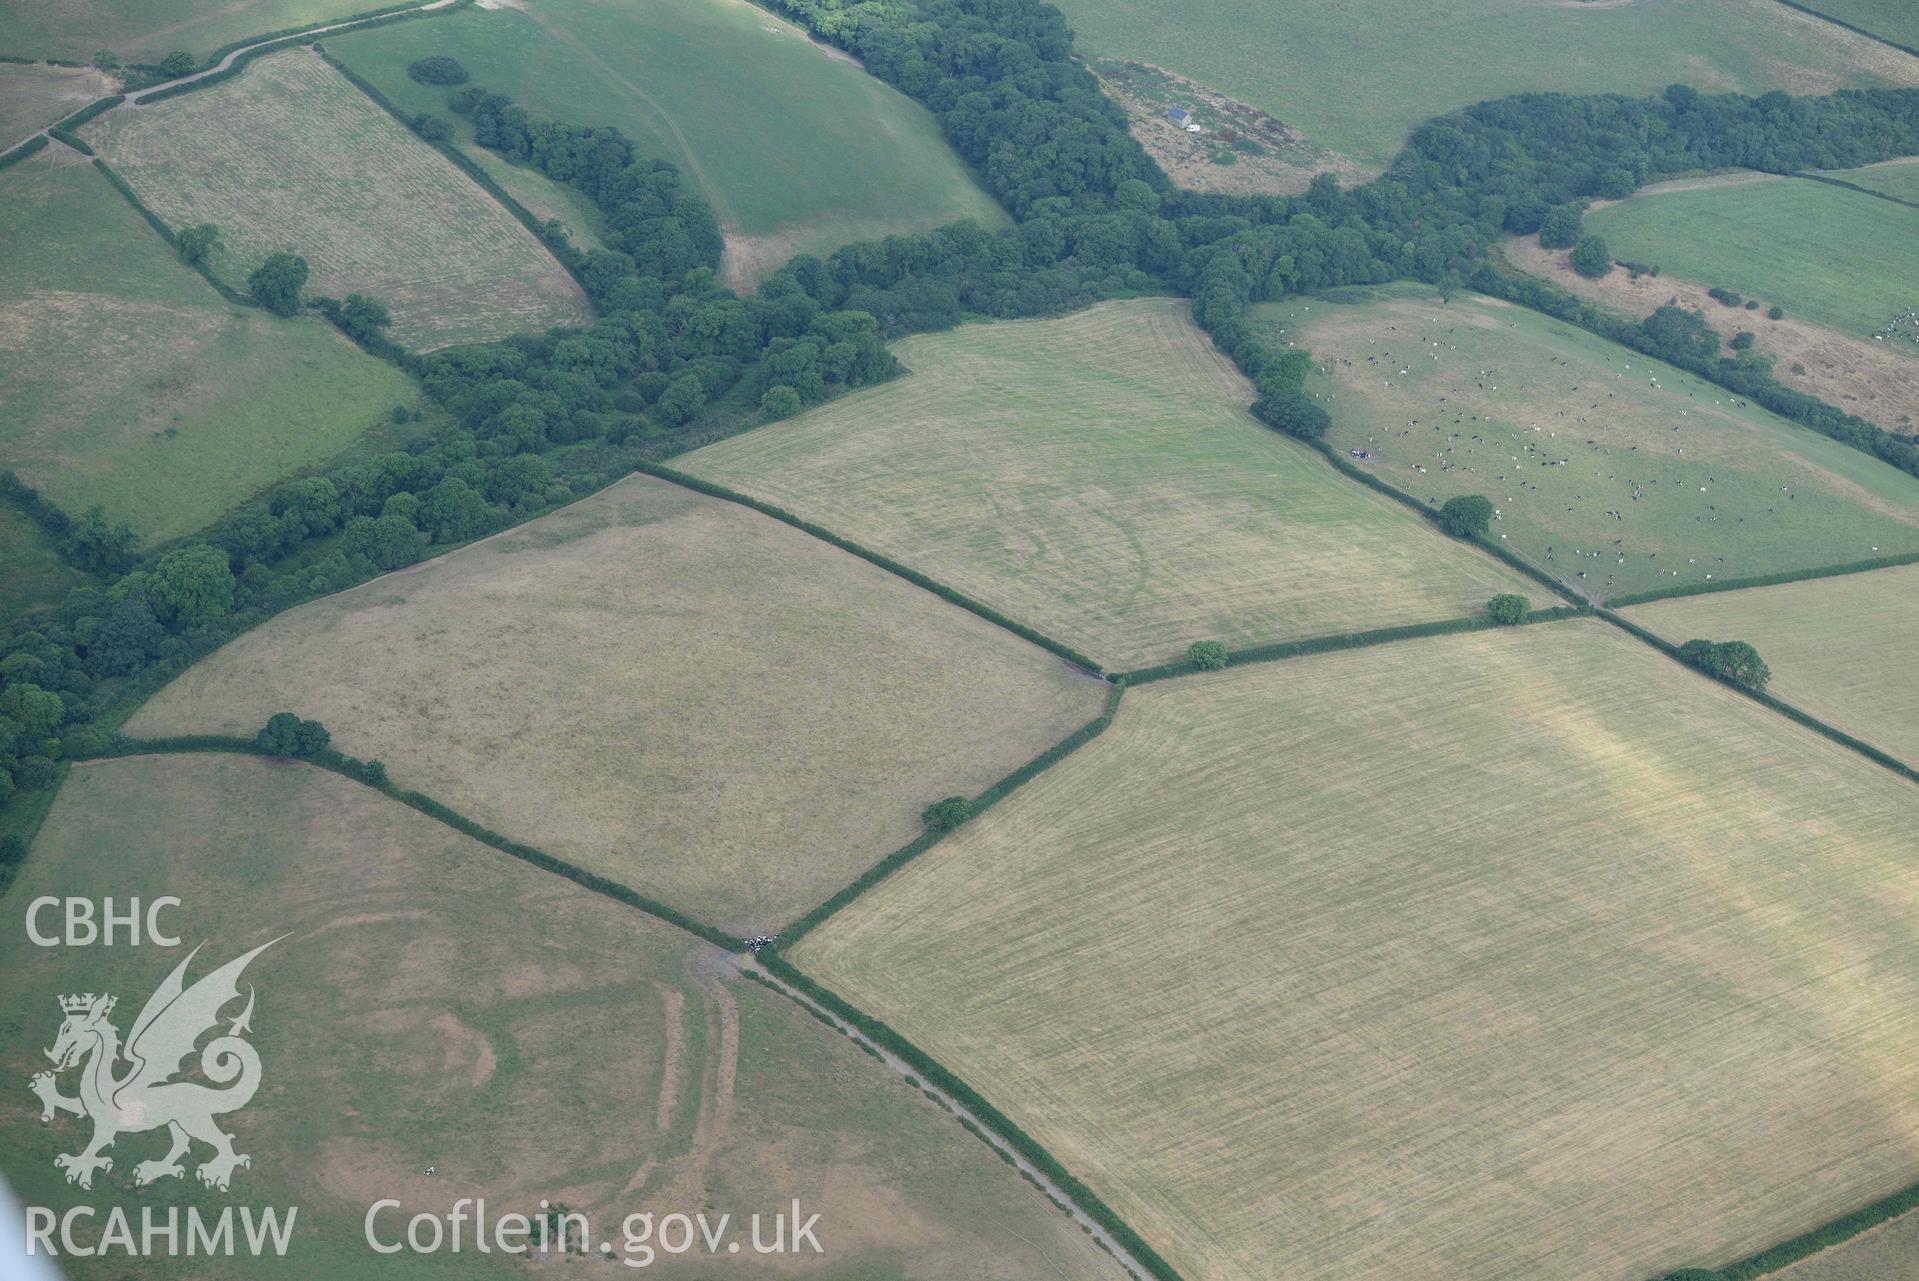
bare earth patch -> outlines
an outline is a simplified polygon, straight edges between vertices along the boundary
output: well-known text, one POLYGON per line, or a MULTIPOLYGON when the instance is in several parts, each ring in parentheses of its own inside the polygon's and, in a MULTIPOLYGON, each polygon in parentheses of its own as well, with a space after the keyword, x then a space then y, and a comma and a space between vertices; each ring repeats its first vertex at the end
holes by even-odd
POLYGON ((1919 420, 1919 355, 1904 354, 1899 345, 1861 339, 1787 315, 1778 321, 1767 318, 1764 310, 1728 309, 1708 295, 1709 286, 1663 274, 1634 277, 1619 267, 1596 281, 1571 270, 1566 252, 1540 248, 1536 237, 1516 237, 1506 241, 1501 250, 1513 265, 1611 309, 1641 318, 1670 303, 1702 312, 1726 344, 1741 329, 1755 334, 1754 349, 1774 359, 1774 375, 1785 385, 1827 401, 1891 431, 1911 434, 1919 420))

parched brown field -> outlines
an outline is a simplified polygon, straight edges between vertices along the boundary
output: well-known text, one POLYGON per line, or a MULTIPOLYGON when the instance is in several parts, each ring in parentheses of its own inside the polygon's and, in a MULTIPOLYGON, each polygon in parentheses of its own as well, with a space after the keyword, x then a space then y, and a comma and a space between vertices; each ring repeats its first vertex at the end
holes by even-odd
POLYGON ((134 734, 252 733, 277 709, 321 719, 344 752, 384 760, 397 783, 426 793, 508 836, 534 844, 731 929, 772 930, 820 901, 920 830, 920 809, 947 794, 976 792, 1098 713, 1106 688, 1036 647, 849 554, 745 508, 637 476, 550 516, 427 564, 293 610, 241 637, 170 684, 129 722, 134 734))
POLYGON ((1036 1136, 1180 1270, 1208 1281, 1644 1281, 1685 1265, 1717 1266, 1846 1213, 1919 1178, 1918 806, 1909 782, 1683 668, 1600 621, 1579 620, 1321 655, 1155 684, 1128 694, 1109 731, 852 904, 795 947, 792 961, 916 1042, 1036 1136))
POLYGON ((1919 638, 1919 565, 1759 588, 1653 602, 1624 611, 1627 617, 1676 644, 1697 637, 1717 640, 1744 639, 1756 645, 1772 672, 1771 693, 1908 763, 1919 763, 1919 682, 1912 679, 1915 638, 1919 638))
MULTIPOLYGON (((248 1280, 391 1277, 397 1263, 366 1248, 362 1223, 375 1199, 402 1200, 376 1222, 383 1240, 395 1239, 416 1211, 444 1216, 460 1197, 485 1197, 489 1220, 557 1200, 591 1216, 595 1242, 621 1243, 620 1220, 636 1211, 731 1214, 738 1239, 750 1241, 747 1216, 801 1205, 816 1214, 825 1255, 655 1258, 653 1268, 560 1267, 562 1275, 883 1277, 1120 1280, 1115 1264, 949 1116, 786 1000, 741 979, 725 954, 651 918, 489 849, 356 783, 307 766, 228 756, 137 757, 75 769, 6 905, 0 1066, 18 1087, 0 1092, 0 1167, 26 1202, 56 1207, 138 1203, 300 1207, 287 1257, 140 1261, 137 1275, 248 1280), (169 1180, 135 1191, 133 1165, 165 1150, 164 1133, 122 1133, 91 1192, 65 1185, 52 1159, 83 1144, 90 1127, 70 1116, 45 1126, 25 1085, 58 1027, 62 992, 113 992, 121 1033, 186 948, 205 942, 189 978, 282 934, 246 971, 263 1086, 249 1106, 221 1119, 253 1164, 236 1172, 231 1197, 169 1180), (164 918, 186 945, 41 950, 17 924, 38 894, 181 898, 164 918)), ((463 1252, 407 1257, 396 1268, 411 1278, 525 1278, 528 1263, 475 1253, 468 1223, 463 1252)), ((121 1258, 63 1261, 76 1281, 111 1281, 129 1274, 121 1258)))
POLYGON ((1535 236, 1508 239, 1501 252, 1516 266, 1613 310, 1636 317, 1648 316, 1668 302, 1702 312, 1727 343, 1742 328, 1755 334, 1754 349, 1775 359, 1774 373, 1780 382, 1897 432, 1911 433, 1919 419, 1919 358, 1888 344, 1854 336, 1789 314, 1776 321, 1759 312, 1727 308, 1709 297, 1707 285, 1665 274, 1633 277, 1618 268, 1597 281, 1581 276, 1569 267, 1566 251, 1541 249, 1535 236))
POLYGON ((296 48, 255 61, 235 80, 158 103, 108 112, 85 127, 88 139, 154 210, 175 227, 211 222, 221 229, 222 242, 210 262, 236 288, 271 252, 288 251, 306 257, 312 273, 307 292, 338 297, 357 291, 385 302, 394 315, 393 337, 411 347, 429 348, 590 320, 585 295, 534 236, 474 183, 312 53, 296 48))
POLYGON ((1919 1274, 1919 1213, 1909 1212, 1901 1217, 1771 1275, 1768 1281, 1894 1281, 1919 1274))
POLYGON ((92 67, 70 68, 40 63, 30 65, 0 63, 0 152, 12 147, 34 132, 57 122, 112 91, 108 78, 92 67))
POLYGON ((895 558, 1117 668, 1165 661, 1203 638, 1247 645, 1464 616, 1501 591, 1544 593, 1492 559, 1444 537, 1399 504, 1342 478, 1315 450, 1263 427, 1247 413, 1253 389, 1194 323, 1184 300, 1144 299, 1103 304, 1057 319, 985 323, 907 339, 894 348, 910 375, 688 454, 677 465, 776 504, 895 558))

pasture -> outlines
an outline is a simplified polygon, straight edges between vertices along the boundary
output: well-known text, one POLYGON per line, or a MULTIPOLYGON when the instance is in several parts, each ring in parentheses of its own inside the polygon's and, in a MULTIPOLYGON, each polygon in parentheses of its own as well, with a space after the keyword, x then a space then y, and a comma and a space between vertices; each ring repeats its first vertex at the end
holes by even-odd
POLYGON ((0 30, 5 32, 3 53, 84 61, 103 48, 113 50, 124 63, 157 62, 176 50, 186 50, 202 61, 217 48, 265 33, 328 22, 383 7, 372 0, 231 0, 214 6, 199 0, 37 0, 0 0, 0 30))
MULTIPOLYGON (((444 1216, 458 1197, 486 1197, 489 1219, 557 1200, 591 1216, 594 1241, 621 1242, 620 1221, 634 1211, 731 1213, 743 1239, 748 1215, 803 1202, 827 1253, 783 1260, 779 1275, 843 1278, 912 1275, 1022 1279, 1063 1270, 1073 1281, 1118 1281, 1120 1273, 1058 1212, 941 1111, 785 999, 740 979, 725 955, 639 913, 484 847, 358 784, 306 766, 223 756, 138 757, 75 769, 9 899, 0 1016, 11 1030, 0 1061, 19 1086, 0 1096, 0 1165, 25 1201, 48 1206, 113 1203, 299 1205, 295 1241, 285 1258, 140 1262, 139 1275, 227 1279, 391 1276, 397 1264, 365 1246, 362 1221, 376 1198, 399 1198, 404 1209, 377 1221, 387 1241, 419 1210, 444 1216), (63 1183, 52 1158, 85 1142, 87 1123, 68 1116, 46 1126, 25 1084, 59 1023, 58 994, 112 991, 123 1035, 146 997, 184 953, 147 947, 33 948, 17 924, 33 895, 179 896, 167 919, 188 946, 206 944, 189 977, 282 934, 245 972, 258 1000, 251 1027, 263 1066, 260 1094, 222 1122, 252 1159, 227 1194, 202 1191, 189 1175, 134 1192, 132 1166, 164 1150, 164 1134, 123 1133, 90 1194, 63 1183)), ((524 1277, 525 1262, 474 1252, 469 1223, 464 1251, 404 1258, 408 1277, 524 1277)), ((69 1262, 75 1281, 125 1275, 118 1258, 69 1262)), ((717 1275, 714 1263, 656 1258, 668 1275, 717 1275)))
POLYGON ((952 332, 911 337, 893 347, 911 374, 682 457, 676 465, 774 503, 888 555, 1116 668, 1173 659, 1198 639, 1246 646, 1472 614, 1498 591, 1541 591, 1490 559, 1444 538, 1390 499, 1352 484, 1307 446, 1266 429, 1247 414, 1252 388, 1194 325, 1184 301, 1153 299, 1104 304, 1058 319, 968 325, 952 332))
POLYGON ((1158 0, 1062 0, 1082 53, 1154 64, 1264 109, 1317 142, 1376 172, 1388 165, 1419 122, 1481 101, 1524 91, 1656 93, 1677 81, 1708 91, 1822 93, 1848 86, 1919 85, 1919 60, 1770 0, 1692 0, 1688 3, 1584 3, 1573 0, 1465 0, 1439 7, 1414 0, 1352 0, 1331 6, 1306 0, 1209 0, 1181 6, 1175 19, 1158 0))
POLYGON ((395 404, 415 404, 418 389, 401 370, 364 354, 318 317, 283 319, 228 304, 176 256, 96 171, 63 148, 48 150, 5 173, 6 219, 0 219, 0 449, 9 467, 76 516, 97 503, 151 544, 188 534, 291 473, 323 463, 382 422, 395 404))
POLYGON ((792 951, 792 962, 909 1037, 1030 1131, 1188 1277, 1613 1281, 1739 1258, 1910 1183, 1919 1173, 1919 890, 1908 873, 1919 830, 1910 784, 1591 619, 1328 654, 1155 684, 1127 694, 1113 728, 830 919, 792 951))
POLYGON ((209 222, 221 228, 221 243, 208 261, 227 283, 244 290, 248 274, 273 251, 290 251, 307 258, 312 274, 306 292, 339 297, 359 291, 385 302, 395 319, 390 334, 409 348, 431 348, 591 320, 585 295, 533 235, 473 182, 311 52, 296 48, 258 59, 234 80, 148 106, 110 111, 85 127, 88 139, 154 211, 176 228, 209 222))
POLYGON ((67 589, 79 581, 80 576, 61 561, 47 535, 30 519, 10 503, 0 502, 0 563, 7 571, 0 578, 0 620, 32 607, 58 602, 67 589))
MULTIPOLYGON (((1649 264, 1681 278, 1728 289, 1864 340, 1919 301, 1919 257, 1911 249, 1919 239, 1919 210, 1823 183, 1785 178, 1746 180, 1742 174, 1729 181, 1697 180, 1658 185, 1587 214, 1586 229, 1604 238, 1615 258, 1649 264)), ((1919 358, 1910 332, 1905 336, 1909 353, 1919 358)))
POLYGON ((509 95, 535 115, 583 125, 616 125, 646 153, 671 161, 695 182, 714 208, 726 239, 725 281, 741 291, 797 253, 826 254, 845 243, 931 228, 967 218, 998 227, 1007 217, 945 143, 932 114, 864 72, 845 54, 811 42, 798 27, 742 0, 665 0, 638 7, 615 0, 543 0, 536 4, 472 11, 330 39, 327 48, 407 110, 439 113, 470 139, 470 126, 446 110, 447 88, 415 84, 404 70, 417 57, 445 53, 458 58, 478 85, 509 95))
POLYGON ((1919 13, 1905 0, 1801 0, 1806 6, 1829 16, 1849 23, 1882 39, 1898 43, 1910 48, 1919 48, 1919 13))
POLYGON ((1919 478, 1739 401, 1717 386, 1536 312, 1466 294, 1445 305, 1430 289, 1408 286, 1341 293, 1346 302, 1301 298, 1259 307, 1257 318, 1279 343, 1294 342, 1311 352, 1320 370, 1309 383, 1333 415, 1328 441, 1337 448, 1370 450, 1377 476, 1421 502, 1437 504, 1457 494, 1483 494, 1496 504, 1492 533, 1508 547, 1593 598, 1834 565, 1919 550, 1919 478))
POLYGON ((90 102, 113 91, 107 77, 91 67, 70 68, 39 64, 28 65, 0 63, 0 150, 7 150, 31 134, 76 112, 90 102))
POLYGON ((1919 634, 1919 565, 1657 602, 1627 609, 1627 617, 1675 644, 1694 638, 1748 640, 1757 647, 1773 673, 1769 692, 1908 763, 1919 763, 1919 683, 1909 678, 1913 635, 1919 634))
POLYGON ((504 535, 278 616, 189 670, 135 714, 129 733, 253 733, 274 710, 292 709, 325 722, 342 751, 384 760, 394 778, 509 836, 541 847, 739 934, 775 931, 919 833, 922 807, 954 792, 972 795, 1099 713, 1106 688, 1038 648, 845 552, 749 510, 642 475, 504 535))

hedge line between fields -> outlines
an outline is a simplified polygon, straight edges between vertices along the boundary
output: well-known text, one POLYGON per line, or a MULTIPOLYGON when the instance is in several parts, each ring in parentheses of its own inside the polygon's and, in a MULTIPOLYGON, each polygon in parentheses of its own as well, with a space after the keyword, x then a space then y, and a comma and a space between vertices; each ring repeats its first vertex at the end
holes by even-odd
POLYGON ((251 739, 225 735, 184 735, 142 739, 124 738, 108 750, 83 759, 105 759, 152 754, 222 753, 253 756, 273 760, 292 759, 327 770, 379 792, 482 843, 540 869, 560 875, 586 889, 642 911, 729 951, 738 950, 741 941, 668 905, 530 845, 504 837, 431 797, 387 783, 370 781, 361 771, 362 763, 331 748, 301 759, 277 757, 258 748, 251 739))
POLYGON ((767 970, 912 1066, 919 1075, 955 1099, 992 1128, 1026 1160, 1050 1178, 1088 1217, 1099 1224, 1159 1281, 1182 1281, 1179 1274, 1090 1188, 1073 1175, 1047 1149, 961 1079, 884 1022, 855 1008, 775 954, 761 953, 760 962, 767 970))
MULTIPOLYGON (((335 22, 309 23, 303 26, 283 28, 253 35, 222 45, 211 52, 199 70, 205 70, 217 65, 224 57, 255 43, 295 36, 313 30, 315 26, 339 26, 342 30, 346 24, 356 24, 378 18, 389 17, 419 9, 419 0, 417 2, 371 10, 339 19, 335 22)), ((458 3, 447 7, 451 9, 462 7, 458 3)), ((330 31, 321 34, 334 34, 330 31)))
POLYGON ((55 125, 47 131, 49 137, 58 141, 85 156, 92 157, 96 155, 95 150, 77 135, 55 125))
MULTIPOLYGON (((986 788, 971 802, 965 825, 1041 773, 1104 732, 1110 726, 1119 708, 1127 683, 1123 676, 1113 683, 1101 713, 1066 738, 1048 748, 986 788)), ((929 829, 907 844, 892 852, 835 894, 782 929, 770 951, 776 951, 792 945, 838 911, 938 843, 948 832, 929 829)))
POLYGON ((1853 1237, 1892 1218, 1919 1208, 1919 1184, 1914 1184, 1869 1205, 1709 1274, 1723 1281, 1753 1281, 1853 1237))
POLYGON ((1794 0, 1777 0, 1784 6, 1849 30, 1857 34, 1915 57, 1919 57, 1919 50, 1885 37, 1848 21, 1794 0))
POLYGON ((1106 675, 1098 661, 914 569, 773 504, 658 463, 636 461, 635 469, 693 490, 755 510, 853 554, 1039 646, 1095 675, 1106 675))
MULTIPOLYGON (((1418 638, 1487 630, 1503 626, 1480 614, 1472 616, 1255 646, 1229 651, 1226 663, 1228 668, 1341 650, 1358 649, 1418 638)), ((1126 672, 1116 677, 1134 686, 1184 676, 1202 674, 1207 671, 1188 658, 1126 672)), ((1592 615, 1592 607, 1566 605, 1530 611, 1522 626, 1592 615)))
POLYGON ((429 140, 414 129, 410 118, 379 89, 323 49, 321 58, 404 127, 412 137, 436 150, 524 225, 585 291, 583 260, 575 248, 563 239, 557 245, 550 239, 544 223, 511 195, 466 152, 450 140, 429 140))
MULTIPOLYGON (((159 215, 143 202, 132 188, 103 158, 95 157, 91 163, 121 194, 176 253, 178 246, 175 232, 159 215)), ((255 299, 234 289, 219 278, 205 262, 187 263, 182 259, 183 264, 200 274, 220 295, 223 299, 232 305, 256 308, 262 306, 255 299)))
POLYGON ((105 112, 118 106, 126 100, 126 94, 115 94, 95 100, 80 110, 56 123, 51 129, 71 131, 78 128, 105 112))
POLYGON ((28 158, 42 150, 48 145, 48 136, 43 133, 34 136, 18 146, 0 156, 0 171, 28 158))
POLYGON ((1710 584, 1664 588, 1612 598, 1606 602, 1607 608, 1620 609, 1658 601, 1785 584, 1919 564, 1919 553, 1883 557, 1840 565, 1718 581, 1710 584))
POLYGON ((1911 208, 1919 209, 1919 202, 1843 180, 1824 175, 1803 171, 1795 171, 1787 176, 1842 188, 1911 208))
MULTIPOLYGON (((1762 690, 1758 690, 1703 672, 1699 673, 1730 688, 1913 782, 1919 782, 1919 771, 1906 763, 1818 718, 1762 690)), ((1695 671, 1701 670, 1679 658, 1678 647, 1610 609, 1597 609, 1595 614, 1695 671)))

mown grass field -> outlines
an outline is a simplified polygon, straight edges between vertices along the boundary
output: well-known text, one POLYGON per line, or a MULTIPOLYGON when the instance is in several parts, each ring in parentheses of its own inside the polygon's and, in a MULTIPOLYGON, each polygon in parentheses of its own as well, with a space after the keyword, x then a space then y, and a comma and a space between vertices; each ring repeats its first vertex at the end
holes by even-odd
POLYGON ((1868 337, 1919 300, 1919 257, 1911 249, 1919 239, 1919 210, 1823 183, 1783 178, 1764 181, 1686 182, 1648 189, 1629 199, 1592 211, 1586 219, 1587 230, 1604 238, 1615 258, 1650 264, 1679 277, 1731 289, 1855 336, 1868 337))
POLYGON ((1104 304, 1061 319, 970 325, 949 333, 912 337, 894 347, 910 375, 688 455, 676 465, 777 504, 910 565, 1116 668, 1175 658, 1197 639, 1221 639, 1232 645, 1286 640, 1466 615, 1500 591, 1538 589, 1490 559, 1445 539, 1391 500, 1355 486, 1307 447, 1260 426, 1246 411, 1252 389, 1194 324, 1183 301, 1156 299, 1104 304))
POLYGON ((1874 1200, 1919 1176, 1919 949, 1910 861, 1919 825, 1908 782, 1683 668, 1600 622, 1580 620, 1255 665, 1132 691, 1108 732, 854 903, 795 947, 792 960, 955 1070, 1051 1149, 1187 1276, 1601 1281, 1728 1261, 1874 1200))
POLYGON ((1826 175, 1909 201, 1919 202, 1919 158, 1904 158, 1848 170, 1821 171, 1826 175))
POLYGON ((1440 7, 1413 0, 1352 0, 1332 5, 1300 0, 1209 0, 1181 7, 1175 18, 1157 0, 1064 0, 1061 6, 1078 35, 1081 52, 1154 63, 1260 107, 1330 148, 1377 170, 1387 165, 1419 122, 1484 100, 1524 91, 1655 93, 1677 80, 1710 91, 1824 93, 1840 87, 1919 83, 1919 60, 1769 0, 1692 0, 1688 3, 1569 3, 1558 0, 1464 0, 1440 7))
POLYGON ((1328 440, 1340 450, 1371 450, 1378 476, 1421 502, 1438 503, 1457 494, 1483 494, 1495 503, 1494 537, 1587 594, 1600 597, 1846 563, 1919 550, 1919 481, 1863 453, 1734 400, 1725 390, 1536 312, 1468 295, 1444 305, 1431 290, 1407 286, 1342 294, 1352 302, 1300 298, 1260 307, 1258 319, 1280 343, 1295 342, 1312 353, 1321 370, 1311 382, 1334 418, 1328 440))
POLYGON ((1919 12, 1904 0, 1802 0, 1807 6, 1831 17, 1845 21, 1874 35, 1913 48, 1919 48, 1919 12))
POLYGON ((68 68, 39 64, 29 65, 0 63, 0 149, 10 148, 29 135, 74 113, 91 101, 112 91, 106 77, 92 67, 68 68))
POLYGON ((99 48, 111 49, 124 62, 157 62, 175 50, 186 50, 202 61, 217 48, 266 33, 328 22, 388 6, 373 0, 229 0, 217 5, 191 0, 0 0, 0 53, 87 61, 99 48))
MULTIPOLYGON (((391 1276, 396 1264, 364 1245, 362 1221, 376 1198, 402 1199, 395 1232, 417 1211, 445 1215, 458 1197, 486 1197, 489 1215, 536 1212, 543 1197, 590 1214, 598 1240, 620 1241, 619 1221, 632 1211, 732 1213, 744 1240, 746 1215, 801 1204, 819 1215, 825 1255, 783 1260, 779 1273, 818 1277, 979 1276, 1016 1281, 1060 1270, 1075 1281, 1116 1281, 1120 1273, 1058 1212, 943 1112, 786 1000, 739 979, 723 954, 643 915, 480 845, 357 784, 303 765, 203 756, 138 758, 75 769, 5 906, 16 923, 0 944, 9 982, 0 998, 1 1062, 20 1087, 0 1094, 0 1164, 25 1202, 49 1206, 124 1203, 300 1206, 288 1257, 140 1261, 139 1275, 215 1279, 391 1276), (60 1021, 60 993, 115 992, 121 1033, 185 949, 206 942, 189 978, 283 933, 248 969, 263 1087, 248 1107, 221 1119, 253 1164, 236 1172, 232 1193, 201 1192, 192 1175, 135 1192, 131 1167, 164 1149, 164 1134, 122 1134, 91 1193, 64 1184, 52 1158, 83 1143, 91 1128, 72 1116, 44 1126, 26 1085, 60 1021), (39 894, 182 898, 168 916, 185 948, 37 949, 18 926, 28 900, 39 894)), ((474 1252, 469 1223, 463 1253, 405 1257, 406 1276, 524 1277, 526 1264, 474 1252)), ((64 1262, 76 1281, 125 1275, 124 1258, 64 1262)), ((730 1268, 658 1257, 668 1275, 715 1275, 730 1268)))
POLYGON ((284 250, 306 257, 312 272, 307 292, 337 297, 360 291, 385 302, 395 317, 391 335, 409 347, 428 348, 590 320, 585 295, 533 235, 472 181, 313 54, 297 47, 256 61, 232 81, 145 107, 110 111, 86 126, 87 138, 154 210, 176 228, 208 222, 221 228, 221 243, 209 261, 225 280, 244 291, 247 275, 272 252, 284 250))
POLYGON ((10 504, 0 503, 0 563, 7 571, 0 578, 0 618, 8 617, 25 608, 57 602, 67 589, 79 580, 79 575, 62 562, 44 532, 31 520, 10 504))
POLYGON ((638 7, 615 0, 542 0, 538 4, 472 11, 328 40, 329 49, 410 111, 431 110, 467 127, 445 109, 448 89, 417 84, 404 74, 409 61, 442 52, 457 57, 479 85, 511 96, 537 115, 578 124, 617 126, 647 152, 679 165, 713 204, 727 238, 727 282, 742 289, 798 252, 824 254, 848 242, 931 228, 968 217, 995 227, 1007 217, 945 143, 932 114, 864 72, 843 54, 812 44, 796 26, 742 0, 665 0, 638 7))
POLYGON ((415 404, 419 390, 399 369, 362 353, 319 318, 277 319, 260 311, 230 306, 172 252, 95 170, 63 151, 50 150, 6 171, 0 235, 0 449, 7 465, 75 515, 98 503, 150 543, 188 534, 293 472, 320 464, 378 425, 395 404, 415 404))
POLYGON ((1769 692, 1909 763, 1919 763, 1919 689, 1909 677, 1913 637, 1919 634, 1919 565, 1652 603, 1624 611, 1632 620, 1677 644, 1696 637, 1747 640, 1756 645, 1773 673, 1769 692))
POLYGON ((284 614, 238 639, 164 689, 129 722, 131 733, 251 732, 285 707, 324 721, 342 751, 385 760, 396 783, 422 791, 511 837, 537 845, 731 930, 773 932, 919 833, 922 807, 952 793, 973 794, 1098 714, 1105 687, 1041 650, 850 555, 754 512, 647 477, 634 477, 591 499, 468 549, 284 614))

